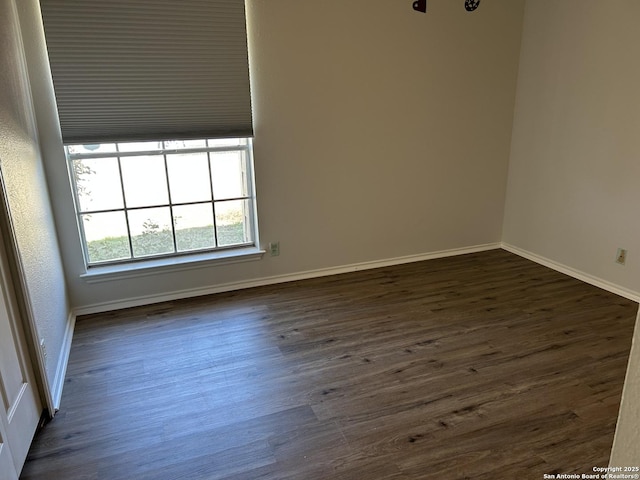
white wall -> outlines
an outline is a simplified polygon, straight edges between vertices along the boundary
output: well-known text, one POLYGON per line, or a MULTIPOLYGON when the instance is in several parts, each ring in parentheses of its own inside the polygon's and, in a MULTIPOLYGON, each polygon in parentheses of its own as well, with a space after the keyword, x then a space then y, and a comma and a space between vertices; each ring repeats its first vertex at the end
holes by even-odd
POLYGON ((640 146, 640 63, 637 58, 637 46, 640 42, 637 20, 640 16, 640 4, 629 0, 600 1, 596 0, 537 0, 526 3, 503 236, 504 242, 620 287, 636 297, 640 295, 640 223, 638 219, 640 164, 639 158, 640 146), (614 262, 618 246, 628 249, 627 263, 623 267, 614 262))
POLYGON ((20 291, 24 292, 28 314, 35 322, 35 337, 44 339, 49 354, 44 361, 44 372, 50 397, 54 396, 53 389, 62 382, 63 373, 61 363, 65 361, 63 353, 70 311, 65 283, 65 279, 49 202, 48 192, 33 114, 28 75, 26 69, 17 12, 13 0, 3 0, 0 4, 0 95, 0 165, 10 217, 4 231, 12 229, 15 239, 5 239, 14 247, 18 265, 24 277, 14 279, 20 291))
MULTIPOLYGON (((263 242, 280 241, 281 256, 255 262, 88 285, 80 277, 83 267, 64 163, 47 75, 39 75, 34 94, 70 293, 74 307, 112 307, 114 302, 202 288, 228 283, 492 243, 500 242, 524 0, 486 0, 475 13, 465 12, 462 1, 430 0, 427 15, 412 11, 411 2, 391 2, 384 0, 247 0, 255 131, 255 155, 260 229, 263 242)), ((41 53, 30 52, 30 68, 44 73, 46 65, 41 53)))

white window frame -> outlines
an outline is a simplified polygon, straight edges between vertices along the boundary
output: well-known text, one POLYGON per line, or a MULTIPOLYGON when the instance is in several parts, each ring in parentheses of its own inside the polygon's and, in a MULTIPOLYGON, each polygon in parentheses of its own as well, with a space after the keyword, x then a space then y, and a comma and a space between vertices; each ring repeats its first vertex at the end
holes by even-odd
MULTIPOLYGON (((141 275, 154 274, 158 269, 169 270, 179 270, 212 264, 233 263, 262 258, 265 252, 259 248, 259 241, 253 160, 253 143, 251 137, 243 137, 244 143, 230 146, 210 146, 195 148, 164 148, 166 143, 173 139, 155 140, 163 145, 161 149, 129 152, 72 153, 65 147, 76 216, 82 247, 86 273, 81 277, 85 277, 90 281, 97 281, 141 275), (117 158, 119 166, 121 158, 140 156, 163 156, 167 178, 167 155, 178 154, 203 153, 212 154, 231 151, 243 151, 245 160, 246 195, 241 197, 220 199, 211 198, 212 204, 245 199, 249 205, 246 223, 250 231, 251 241, 247 243, 213 247, 186 251, 177 251, 175 227, 172 222, 171 227, 174 251, 167 253, 135 257, 132 246, 132 237, 127 212, 143 208, 168 207, 172 213, 174 206, 197 204, 207 202, 188 202, 184 203, 172 202, 170 197, 167 204, 138 207, 127 207, 124 198, 124 186, 122 186, 124 207, 107 210, 81 211, 79 195, 74 173, 73 161, 81 159, 117 158), (128 238, 131 258, 92 263, 89 259, 88 246, 83 226, 82 215, 121 210, 127 219, 128 238)), ((216 227, 214 214, 214 233, 216 227)), ((123 174, 120 170, 120 182, 123 174)), ((118 143, 131 143, 126 141, 118 143)))

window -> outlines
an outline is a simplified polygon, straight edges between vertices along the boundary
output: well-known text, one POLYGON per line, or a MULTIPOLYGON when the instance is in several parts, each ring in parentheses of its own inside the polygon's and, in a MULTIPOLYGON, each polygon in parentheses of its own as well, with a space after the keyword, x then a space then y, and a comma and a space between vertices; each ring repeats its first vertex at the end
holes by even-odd
POLYGON ((92 269, 87 275, 108 276, 110 271, 144 270, 152 267, 240 257, 245 260, 253 255, 246 246, 258 247, 252 167, 252 144, 253 130, 245 7, 245 0, 184 0, 176 1, 122 0, 96 1, 40 0, 40 4, 63 143, 66 148, 78 222, 87 266, 101 266, 139 261, 135 268, 127 265, 92 269))
POLYGON ((89 144, 70 145, 66 147, 76 204, 76 209, 87 265, 100 265, 167 256, 251 246, 255 244, 255 201, 252 170, 252 146, 249 138, 215 139, 89 144))

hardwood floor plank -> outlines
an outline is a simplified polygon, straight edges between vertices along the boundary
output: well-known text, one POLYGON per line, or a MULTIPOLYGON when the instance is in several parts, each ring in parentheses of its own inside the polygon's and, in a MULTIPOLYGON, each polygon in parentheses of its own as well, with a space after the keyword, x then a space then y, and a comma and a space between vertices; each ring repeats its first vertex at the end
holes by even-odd
POLYGON ((104 480, 137 479, 304 480, 489 479, 541 478, 545 472, 582 473, 608 462, 638 305, 501 250, 493 251, 251 289, 88 316, 77 321, 60 413, 35 437, 21 480, 68 479, 104 480))

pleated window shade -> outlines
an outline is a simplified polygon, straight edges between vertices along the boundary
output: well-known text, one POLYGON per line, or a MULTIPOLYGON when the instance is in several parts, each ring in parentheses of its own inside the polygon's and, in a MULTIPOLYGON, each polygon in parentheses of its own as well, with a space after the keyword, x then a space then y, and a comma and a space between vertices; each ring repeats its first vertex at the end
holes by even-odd
POLYGON ((245 137, 253 134, 244 0, 41 0, 41 8, 64 144, 175 139, 245 137))

